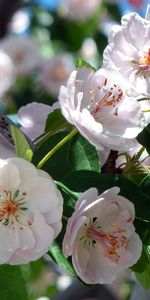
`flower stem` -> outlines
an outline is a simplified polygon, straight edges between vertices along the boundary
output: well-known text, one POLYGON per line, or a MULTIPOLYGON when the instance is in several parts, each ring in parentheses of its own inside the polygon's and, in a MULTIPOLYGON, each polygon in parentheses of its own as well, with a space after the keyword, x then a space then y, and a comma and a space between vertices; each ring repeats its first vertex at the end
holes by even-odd
POLYGON ((149 97, 144 97, 136 100, 139 101, 145 101, 145 100, 149 101, 150 99, 149 97))
POLYGON ((54 153, 58 150, 67 142, 75 135, 79 132, 75 129, 73 130, 65 137, 53 148, 46 154, 42 160, 38 163, 37 168, 40 169, 47 161, 54 153))
POLYGON ((150 109, 146 110, 142 110, 143 114, 144 113, 150 112, 150 109))
POLYGON ((144 151, 145 149, 146 148, 142 147, 141 148, 134 157, 134 160, 139 160, 139 159, 144 151))

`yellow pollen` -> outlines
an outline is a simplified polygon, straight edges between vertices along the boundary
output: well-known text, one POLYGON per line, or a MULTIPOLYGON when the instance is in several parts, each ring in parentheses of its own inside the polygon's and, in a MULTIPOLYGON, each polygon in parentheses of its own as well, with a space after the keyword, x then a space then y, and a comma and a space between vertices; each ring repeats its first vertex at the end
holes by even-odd
POLYGON ((117 231, 116 229, 115 232, 109 233, 97 230, 97 228, 91 227, 88 228, 87 233, 87 237, 92 239, 96 241, 96 242, 100 242, 103 246, 104 248, 104 252, 105 256, 112 260, 116 262, 119 260, 120 256, 118 253, 119 248, 122 248, 127 249, 127 239, 125 235, 124 234, 126 231, 126 229, 118 227, 117 226, 116 224, 112 224, 112 227, 116 227, 117 231))
POLYGON ((148 53, 143 55, 140 59, 139 62, 140 65, 149 65, 150 63, 150 49, 149 47, 148 53))
POLYGON ((18 205, 17 203, 12 201, 13 200, 6 200, 2 202, 3 206, 4 207, 0 208, 0 217, 2 217, 6 215, 9 216, 15 214, 15 213, 17 209, 18 205))

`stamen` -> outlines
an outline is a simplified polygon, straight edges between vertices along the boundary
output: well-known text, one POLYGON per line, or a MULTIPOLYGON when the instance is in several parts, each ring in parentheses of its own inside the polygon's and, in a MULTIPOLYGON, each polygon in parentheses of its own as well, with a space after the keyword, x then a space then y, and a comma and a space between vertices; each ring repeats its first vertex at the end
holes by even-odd
POLYGON ((149 47, 147 54, 143 54, 139 61, 139 67, 141 71, 149 71, 150 69, 150 49, 149 47))
POLYGON ((120 255, 118 254, 118 250, 119 248, 123 248, 126 249, 127 247, 127 239, 125 235, 122 235, 127 231, 123 228, 117 227, 116 223, 111 226, 116 228, 116 231, 111 233, 103 232, 102 230, 98 230, 98 228, 90 226, 87 230, 87 238, 92 241, 92 245, 96 246, 96 243, 100 243, 103 246, 105 255, 107 257, 111 260, 115 262, 118 262, 120 255))
MULTIPOLYGON (((100 99, 96 100, 95 104, 93 105, 95 106, 94 109, 91 110, 91 114, 94 115, 100 111, 101 111, 106 107, 116 107, 117 104, 121 101, 123 94, 122 89, 121 91, 120 87, 115 84, 111 87, 109 91, 107 88, 106 92, 104 86, 102 87, 102 91, 103 95, 100 99), (105 92, 105 96, 104 94, 105 92)), ((94 103, 93 98, 92 96, 91 101, 90 99, 91 104, 94 103)), ((116 109, 116 115, 118 115, 118 111, 116 109)), ((93 96, 93 93, 92 95, 93 96)))
POLYGON ((15 218, 18 223, 19 221, 19 217, 21 216, 21 212, 25 211, 28 209, 25 207, 26 201, 25 203, 24 198, 26 194, 25 192, 21 193, 18 189, 14 192, 8 191, 10 190, 5 190, 0 187, 0 222, 5 225, 7 226, 9 223, 10 221, 12 225, 13 223, 13 217, 15 218))

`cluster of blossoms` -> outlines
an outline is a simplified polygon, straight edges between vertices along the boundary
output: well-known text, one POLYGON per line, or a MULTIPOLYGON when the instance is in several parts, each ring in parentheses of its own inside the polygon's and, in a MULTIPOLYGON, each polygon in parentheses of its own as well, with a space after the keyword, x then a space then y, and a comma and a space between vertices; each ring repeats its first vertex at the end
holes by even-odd
POLYGON ((76 126, 80 133, 101 151, 108 149, 119 151, 131 151, 138 147, 136 137, 150 121, 150 102, 145 99, 149 99, 150 93, 150 20, 150 7, 148 7, 145 19, 141 18, 138 14, 134 13, 129 14, 123 17, 121 26, 115 25, 110 33, 109 43, 104 52, 104 58, 102 68, 95 72, 90 67, 84 67, 71 73, 67 85, 60 88, 59 99, 62 112, 66 119, 72 124, 76 126), (145 101, 137 101, 143 99, 144 97, 145 101))
MULTIPOLYGON (((136 139, 137 136, 149 122, 150 114, 148 101, 138 101, 143 99, 148 100, 150 95, 150 8, 149 6, 145 19, 141 18, 138 14, 132 13, 122 18, 122 26, 114 26, 110 35, 109 43, 104 52, 104 57, 102 68, 96 71, 88 67, 83 67, 72 72, 66 86, 60 88, 59 98, 61 110, 67 121, 74 125, 84 137, 100 151, 104 151, 109 153, 110 150, 125 151, 132 155, 141 148, 136 139)), ((98 196, 97 190, 91 189, 85 192, 79 199, 76 205, 75 210, 67 225, 66 233, 63 244, 63 252, 66 257, 72 255, 72 259, 73 265, 79 277, 87 283, 108 283, 112 282, 120 271, 127 268, 135 263, 139 258, 141 254, 142 244, 139 237, 136 233, 133 225, 134 215, 134 209, 132 204, 126 199, 118 195, 119 189, 115 187, 98 196)))
MULTIPOLYGON (((22 131, 33 141, 41 136, 44 132, 46 119, 49 114, 60 107, 63 115, 84 137, 102 153, 112 151, 123 151, 134 154, 135 149, 139 147, 136 137, 149 122, 149 102, 138 101, 150 97, 150 10, 149 6, 145 20, 134 13, 130 14, 122 18, 122 25, 113 28, 108 45, 104 52, 104 61, 101 69, 95 71, 87 65, 72 72, 66 85, 61 86, 59 94, 59 102, 51 106, 33 103, 21 108, 18 113, 18 118, 20 122, 22 131)), ((72 256, 72 263, 77 274, 83 281, 89 284, 104 283, 110 283, 117 277, 118 273, 135 264, 141 256, 142 243, 134 227, 135 212, 134 205, 126 198, 121 195, 121 190, 117 185, 98 195, 97 189, 92 187, 80 195, 76 203, 74 212, 68 221, 63 242, 63 253, 65 257, 72 256)), ((8 154, 4 153, 6 160, 0 160, 0 234, 1 238, 0 251, 0 263, 18 264, 37 259, 49 250, 54 239, 56 239, 62 228, 63 198, 55 183, 48 173, 38 169, 31 163, 21 158, 8 158, 8 154)), ((51 87, 56 81, 56 88, 58 91, 58 78, 65 82, 69 74, 61 67, 60 56, 51 80, 51 87)), ((43 77, 47 86, 50 73, 45 69, 43 77)), ((14 150, 11 146, 9 157, 14 156, 14 150)), ((15 56, 16 63, 23 58, 19 56, 15 56)), ((1 147, 6 148, 1 140, 1 147)), ((2 48, 6 50, 5 42, 2 48)))
POLYGON ((74 66, 72 56, 65 52, 58 53, 49 58, 45 58, 41 56, 38 46, 32 38, 30 37, 11 36, 3 39, 0 43, 0 51, 1 63, 0 61, 1 70, 0 77, 1 75, 0 94, 1 97, 13 84, 18 77, 24 78, 30 75, 34 72, 38 71, 38 76, 37 80, 39 85, 42 89, 47 91, 55 97, 58 97, 59 92, 59 88, 61 84, 65 84, 69 76, 72 71, 74 66))

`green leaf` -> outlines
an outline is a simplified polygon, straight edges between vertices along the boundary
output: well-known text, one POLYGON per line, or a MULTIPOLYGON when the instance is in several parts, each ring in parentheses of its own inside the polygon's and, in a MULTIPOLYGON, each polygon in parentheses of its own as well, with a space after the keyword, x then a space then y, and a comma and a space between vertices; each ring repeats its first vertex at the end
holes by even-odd
POLYGON ((73 126, 67 122, 65 118, 63 116, 60 109, 58 109, 54 110, 52 113, 51 112, 48 116, 46 121, 45 132, 49 134, 48 135, 49 137, 54 134, 60 131, 67 129, 71 130, 73 126))
POLYGON ((15 146, 17 156, 25 159, 29 161, 31 161, 32 160, 33 152, 23 132, 16 127, 12 125, 10 126, 11 130, 12 138, 13 138, 15 146))
POLYGON ((28 298, 26 289, 25 285, 20 268, 18 266, 2 265, 0 267, 0 299, 3 300, 27 300, 28 298))
POLYGON ((150 187, 150 175, 148 175, 142 180, 141 185, 140 185, 142 190, 149 195, 150 187))
POLYGON ((150 125, 149 123, 137 137, 138 142, 146 148, 149 153, 150 153, 150 125))
POLYGON ((76 277, 76 274, 73 268, 73 267, 69 261, 69 260, 64 257, 61 250, 59 246, 55 241, 49 251, 49 252, 52 258, 59 266, 63 267, 69 272, 72 277, 76 277))
MULTIPOLYGON (((56 180, 61 181, 67 174, 76 170, 80 170, 82 169, 99 171, 100 167, 99 159, 97 151, 94 146, 93 146, 85 139, 78 133, 77 135, 65 144, 57 151, 53 155, 43 166, 42 168, 47 172, 56 180)), ((35 165, 61 140, 69 133, 67 132, 60 132, 53 135, 45 142, 35 152, 33 157, 33 161, 35 165)))
POLYGON ((84 60, 80 58, 79 57, 76 61, 76 67, 79 68, 86 67, 92 69, 95 73, 96 69, 96 68, 89 63, 84 60))
POLYGON ((131 267, 131 270, 135 272, 142 273, 145 271, 149 262, 145 248, 146 247, 143 247, 142 254, 140 258, 136 264, 131 267))
MULTIPOLYGON (((68 155, 68 151, 70 143, 68 142, 62 147, 61 148, 59 152, 59 150, 55 152, 53 156, 43 165, 42 169, 49 173, 55 180, 59 180, 64 177, 64 174, 68 173, 69 167, 69 163, 67 163, 68 155)), ((33 161, 34 165, 37 165, 46 154, 59 142, 69 133, 67 132, 60 132, 53 135, 37 149, 34 153, 32 163, 33 161)))
POLYGON ((136 216, 142 220, 150 222, 150 198, 149 194, 145 194, 138 185, 130 180, 123 176, 115 175, 106 175, 100 174, 96 172, 90 171, 86 170, 88 171, 77 171, 64 178, 63 183, 65 185, 71 190, 75 192, 83 192, 88 189, 92 187, 96 187, 99 191, 99 193, 101 193, 106 190, 114 186, 116 186, 120 187, 120 194, 125 197, 131 201, 132 201, 135 206, 136 216))
POLYGON ((58 16, 58 14, 54 14, 54 22, 52 22, 50 26, 51 38, 52 40, 59 41, 59 46, 63 46, 63 48, 65 44, 65 49, 69 50, 69 52, 73 52, 80 51, 82 44, 86 37, 91 37, 98 31, 99 23, 100 16, 102 12, 101 8, 101 4, 100 7, 96 10, 95 14, 91 16, 92 17, 85 20, 78 21, 68 20, 62 17, 58 16))
POLYGON ((150 287, 150 264, 148 264, 145 270, 143 271, 145 272, 136 273, 136 278, 137 276, 138 282, 139 280, 141 284, 145 289, 149 289, 150 287))
POLYGON ((136 230, 138 233, 144 245, 146 253, 147 251, 147 246, 150 245, 150 226, 149 222, 145 221, 146 220, 138 219, 136 218, 134 222, 134 223, 136 230))
POLYGON ((96 148, 89 143, 84 137, 79 134, 73 138, 70 145, 69 154, 69 160, 73 162, 72 169, 71 171, 80 170, 87 170, 100 171, 100 162, 98 154, 96 148))

